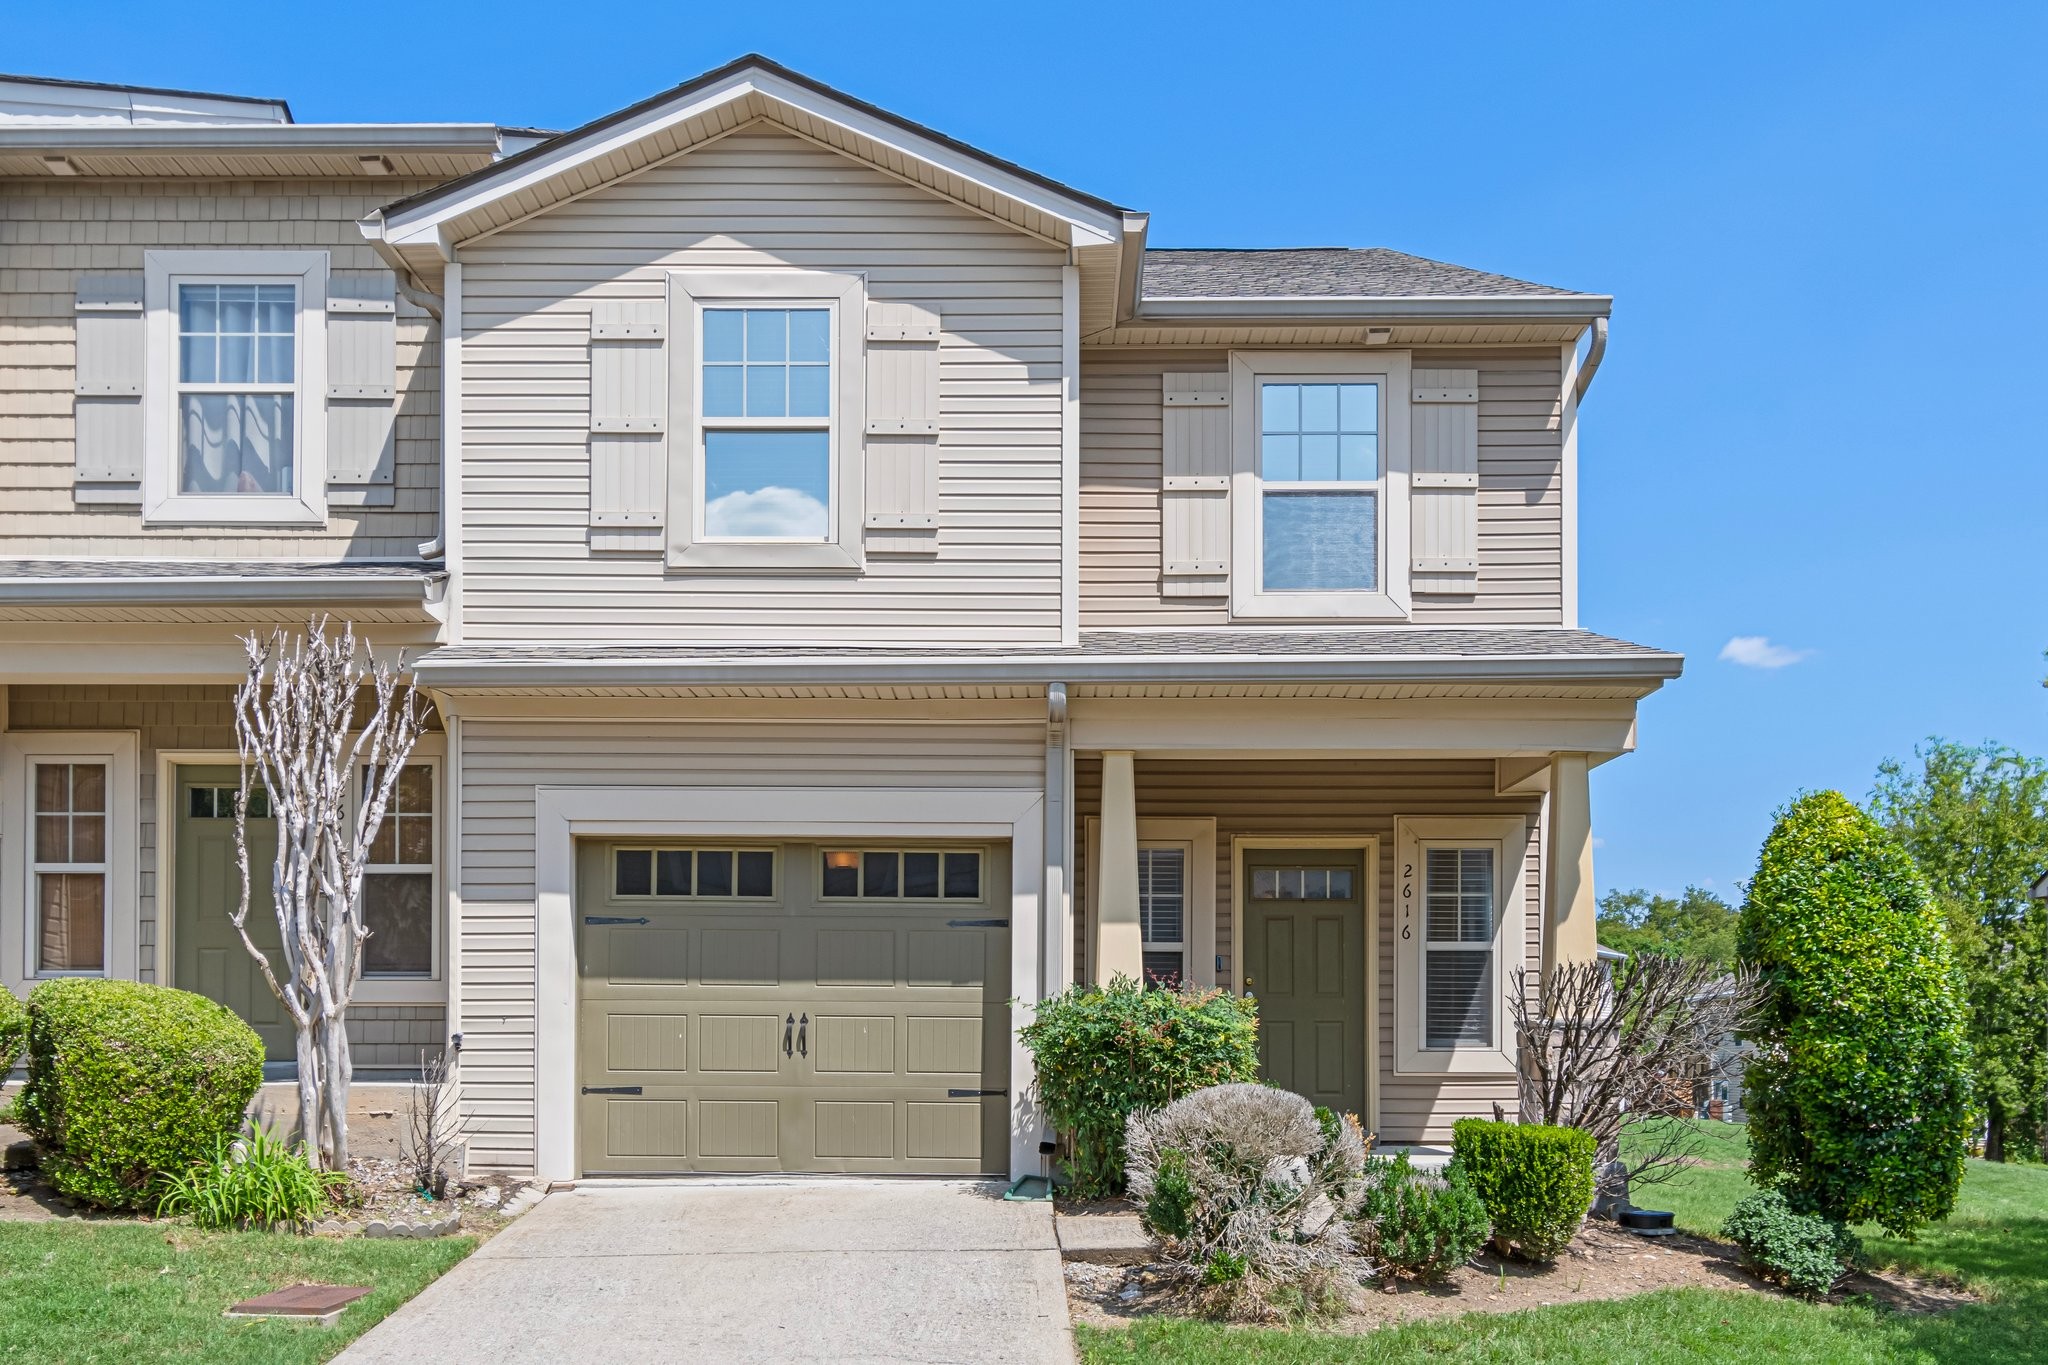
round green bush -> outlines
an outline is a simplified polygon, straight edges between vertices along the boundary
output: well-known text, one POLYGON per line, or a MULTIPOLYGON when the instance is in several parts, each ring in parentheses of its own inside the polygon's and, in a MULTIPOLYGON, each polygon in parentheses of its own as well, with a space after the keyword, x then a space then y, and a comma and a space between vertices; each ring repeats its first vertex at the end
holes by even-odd
POLYGON ((159 1176, 185 1171, 239 1132, 248 1103, 262 1081, 263 1045, 251 1028, 227 1008, 196 994, 142 983, 95 979, 61 979, 37 986, 29 999, 28 1082, 16 1107, 17 1121, 38 1141, 44 1178, 60 1192, 106 1208, 137 1208, 154 1202, 159 1176))
POLYGON ((1753 1182, 1781 1190, 1794 1210, 1844 1224, 1873 1221, 1903 1237, 1951 1212, 1961 1180, 1970 1121, 1969 1067, 1962 990, 1943 919, 1922 876, 1898 841, 1839 793, 1825 791, 1802 796, 1783 811, 1763 847, 1738 928, 1738 952, 1766 978, 1767 999, 1747 1037, 1756 1045, 1744 1077, 1753 1182))
POLYGON ((1454 1124, 1452 1167, 1457 1177, 1467 1182, 1486 1209, 1496 1247, 1504 1253, 1515 1246, 1530 1260, 1549 1261, 1576 1236, 1592 1203, 1595 1185, 1593 1166, 1595 1140, 1588 1132, 1570 1127, 1510 1123, 1468 1118, 1454 1124))
POLYGON ((1826 1295, 1861 1258, 1860 1240, 1843 1225, 1812 1215, 1796 1213, 1780 1192, 1766 1191, 1748 1196, 1736 1205, 1721 1232, 1743 1249, 1747 1262, 1763 1276, 1812 1299, 1826 1295))
POLYGON ((4 1082, 20 1057, 26 1038, 28 1023, 27 1010, 4 984, 0 984, 0 1082, 4 1082))
POLYGON ((1426 1281, 1439 1280, 1466 1262, 1487 1241, 1491 1228, 1485 1207, 1455 1164, 1439 1176, 1415 1170, 1405 1151, 1392 1158, 1377 1158, 1366 1163, 1366 1192, 1355 1227, 1360 1248, 1386 1272, 1408 1275, 1426 1281))
POLYGON ((1254 1001, 1219 990, 1181 992, 1147 988, 1122 976, 1104 987, 1078 987, 1038 1004, 1034 1020, 1020 1034, 1034 1057, 1036 1091, 1054 1127, 1069 1138, 1068 1173, 1077 1194, 1092 1196, 1120 1193, 1124 1182, 1124 1141, 1127 1119, 1138 1111, 1159 1108, 1182 1096, 1207 1087, 1257 1079, 1257 1010, 1254 1001))

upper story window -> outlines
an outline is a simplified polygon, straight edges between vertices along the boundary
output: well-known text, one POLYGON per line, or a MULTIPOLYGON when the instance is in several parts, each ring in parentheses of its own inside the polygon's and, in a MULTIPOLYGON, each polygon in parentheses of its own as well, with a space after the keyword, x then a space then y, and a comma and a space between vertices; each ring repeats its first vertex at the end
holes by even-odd
POLYGON ((831 312, 828 308, 707 308, 703 310, 704 455, 701 468, 703 540, 824 542, 829 538, 832 489, 831 312))
POLYGON ((859 276, 797 270, 679 271, 671 275, 669 336, 683 349, 690 386, 677 394, 670 440, 678 457, 671 471, 670 562, 680 567, 786 570, 846 570, 861 566, 861 457, 864 426, 863 324, 866 285, 859 276))
POLYGON ((1406 354, 1367 355, 1330 352, 1240 352, 1233 355, 1230 398, 1232 433, 1230 584, 1233 617, 1248 619, 1400 620, 1409 606, 1409 517, 1406 455, 1409 369, 1406 354))
POLYGON ((326 372, 327 258, 325 252, 153 251, 145 254, 146 396, 143 485, 144 519, 158 523, 307 525, 325 520, 327 386, 309 382, 326 372))
POLYGON ((1263 591, 1372 591, 1380 582, 1380 524, 1384 506, 1378 446, 1380 385, 1373 382, 1262 382, 1259 386, 1260 572, 1263 591))

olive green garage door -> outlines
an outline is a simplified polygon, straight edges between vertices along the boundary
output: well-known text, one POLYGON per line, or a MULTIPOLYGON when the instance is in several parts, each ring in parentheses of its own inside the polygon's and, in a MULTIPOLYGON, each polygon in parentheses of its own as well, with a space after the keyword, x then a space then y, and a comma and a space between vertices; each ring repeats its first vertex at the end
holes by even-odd
POLYGON ((577 916, 581 999, 578 1014, 578 1116, 581 1168, 588 1173, 766 1172, 785 1171, 962 1174, 1004 1171, 1008 1152, 1008 849, 999 845, 667 845, 609 842, 579 845, 577 916))

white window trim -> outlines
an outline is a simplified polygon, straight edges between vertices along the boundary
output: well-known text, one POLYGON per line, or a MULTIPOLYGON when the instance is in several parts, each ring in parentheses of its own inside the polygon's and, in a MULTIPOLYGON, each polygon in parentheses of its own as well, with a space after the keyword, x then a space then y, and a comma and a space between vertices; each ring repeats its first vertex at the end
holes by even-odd
MULTIPOLYGON (((1214 817, 1141 817, 1138 821, 1138 848, 1181 846, 1188 850, 1188 881, 1183 925, 1186 981, 1205 990, 1218 986, 1216 931, 1216 855, 1217 825, 1214 817)), ((1100 903, 1102 862, 1100 854, 1100 816, 1087 816, 1084 835, 1087 888, 1083 933, 1093 942, 1093 918, 1100 903)))
MULTIPOLYGON (((444 860, 444 809, 443 764, 438 754, 423 753, 417 744, 405 767, 425 766, 431 773, 433 854, 430 864, 377 863, 365 860, 365 879, 378 874, 416 875, 424 869, 431 877, 428 907, 433 922, 430 926, 430 970, 426 973, 371 973, 366 970, 360 978, 354 1000, 365 1000, 364 987, 395 987, 415 995, 421 984, 443 980, 444 860)), ((357 765, 352 810, 359 811, 367 794, 368 764, 357 765)))
POLYGON ((1236 620, 1280 620, 1399 621, 1410 613, 1409 411, 1411 360, 1409 352, 1233 351, 1230 358, 1232 427, 1231 524, 1231 611, 1236 620), (1261 586, 1261 492, 1258 403, 1260 383, 1287 380, 1310 382, 1351 380, 1381 385, 1378 590, 1371 591, 1311 592, 1265 592, 1261 586))
POLYGON ((0 810, 7 812, 6 827, 0 834, 0 944, 13 945, 0 954, 0 979, 18 993, 40 980, 81 975, 135 980, 138 968, 139 739, 133 732, 26 731, 7 734, 0 746, 0 810), (101 763, 107 766, 106 876, 104 969, 97 973, 39 973, 33 861, 34 809, 33 774, 36 763, 101 763))
POLYGON ((318 526, 326 521, 326 328, 329 258, 325 251, 192 251, 146 251, 144 277, 145 328, 143 515, 144 524, 318 526), (191 495, 178 493, 177 464, 179 456, 177 284, 182 283, 292 283, 298 291, 295 367, 294 493, 286 495, 191 495))
POLYGON ((1526 947, 1529 820, 1523 816, 1406 818, 1398 820, 1393 937, 1395 948, 1395 1070, 1397 1074, 1513 1074, 1517 1071, 1509 1003, 1516 967, 1525 965, 1526 947), (1492 945, 1494 969, 1494 1038, 1490 1044, 1437 1048, 1425 1047, 1423 970, 1424 894, 1423 853, 1431 847, 1484 847, 1496 849, 1498 911, 1492 945))
POLYGON ((670 456, 667 559, 669 567, 740 572, 858 572, 863 566, 863 450, 865 426, 865 278, 859 275, 794 269, 669 272, 670 456), (702 369, 698 355, 704 309, 728 304, 743 307, 828 308, 832 313, 829 534, 825 542, 699 540, 705 423, 702 413, 702 369))

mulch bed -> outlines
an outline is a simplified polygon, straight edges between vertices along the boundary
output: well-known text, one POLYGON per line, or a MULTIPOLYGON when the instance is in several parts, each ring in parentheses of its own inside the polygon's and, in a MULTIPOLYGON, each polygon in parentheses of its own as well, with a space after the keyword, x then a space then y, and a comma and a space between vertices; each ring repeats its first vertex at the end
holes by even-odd
MULTIPOLYGON (((1606 1223, 1589 1222, 1576 1240, 1550 1266, 1533 1265, 1485 1252, 1438 1284, 1366 1279, 1361 1275, 1346 1312, 1320 1327, 1334 1332, 1362 1332, 1397 1323, 1458 1316, 1470 1312, 1508 1312, 1574 1302, 1618 1299, 1656 1290, 1688 1286, 1771 1294, 1784 1292, 1743 1269, 1734 1246, 1685 1233, 1659 1238, 1643 1238, 1606 1223)), ((1070 1307, 1075 1322, 1114 1328, 1136 1317, 1186 1314, 1181 1290, 1159 1267, 1098 1265, 1070 1262, 1064 1266, 1070 1307)), ((1834 1299, 1868 1297, 1905 1313, 1934 1313, 1977 1300, 1960 1287, 1884 1272, 1851 1277, 1834 1299)))

